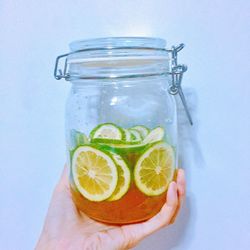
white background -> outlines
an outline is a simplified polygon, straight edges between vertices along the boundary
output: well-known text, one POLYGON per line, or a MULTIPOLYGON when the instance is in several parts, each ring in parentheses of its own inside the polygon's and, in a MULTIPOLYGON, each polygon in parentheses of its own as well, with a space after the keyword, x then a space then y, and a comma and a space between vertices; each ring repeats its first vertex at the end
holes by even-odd
POLYGON ((52 76, 55 56, 68 51, 67 45, 71 40, 108 36, 158 36, 166 39, 169 46, 183 41, 187 46, 180 56, 180 61, 188 64, 189 70, 184 77, 185 90, 195 123, 191 129, 182 113, 180 122, 181 166, 186 169, 188 189, 186 202, 175 225, 160 231, 142 242, 136 249, 215 250, 250 249, 250 132, 250 84, 249 80, 250 60, 250 35, 249 31, 250 15, 250 1, 194 0, 171 1, 165 0, 110 0, 96 1, 76 0, 72 1, 26 0, 1 0, 0 5, 0 189, 0 250, 32 249, 38 238, 53 188, 57 181, 65 160, 64 153, 64 105, 70 83, 54 80, 52 76))

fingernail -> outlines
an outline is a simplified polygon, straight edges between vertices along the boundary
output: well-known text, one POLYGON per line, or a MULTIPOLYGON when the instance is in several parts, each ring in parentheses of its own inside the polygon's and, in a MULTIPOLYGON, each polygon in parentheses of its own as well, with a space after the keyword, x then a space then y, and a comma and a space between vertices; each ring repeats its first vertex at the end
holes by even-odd
POLYGON ((182 174, 184 175, 185 174, 185 170, 181 168, 179 168, 178 171, 182 174))
POLYGON ((178 189, 183 189, 182 192, 182 193, 185 192, 185 183, 186 185, 185 177, 185 173, 183 169, 181 169, 178 171, 177 182, 178 189))

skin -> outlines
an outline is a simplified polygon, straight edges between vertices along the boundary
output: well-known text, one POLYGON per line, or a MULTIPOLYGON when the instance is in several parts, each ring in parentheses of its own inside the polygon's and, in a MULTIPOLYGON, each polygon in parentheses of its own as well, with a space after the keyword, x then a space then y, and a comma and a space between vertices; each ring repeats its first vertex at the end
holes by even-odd
POLYGON ((135 224, 120 226, 111 226, 97 222, 89 218, 84 214, 77 210, 71 198, 68 179, 66 166, 54 191, 47 214, 44 226, 39 240, 36 247, 36 250, 60 250, 123 250, 133 248, 144 238, 162 228, 174 223, 184 199, 185 193, 185 181, 184 170, 180 169, 177 172, 176 181, 171 182, 167 194, 167 200, 160 212, 149 220, 145 222, 135 224))

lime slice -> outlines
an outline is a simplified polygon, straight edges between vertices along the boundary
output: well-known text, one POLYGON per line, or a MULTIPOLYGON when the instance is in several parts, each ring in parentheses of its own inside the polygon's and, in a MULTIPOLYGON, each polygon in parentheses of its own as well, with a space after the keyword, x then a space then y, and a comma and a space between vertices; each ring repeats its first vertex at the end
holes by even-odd
POLYGON ((136 130, 141 134, 142 138, 144 138, 149 134, 150 130, 146 127, 141 125, 138 125, 131 128, 132 129, 136 130))
MULTIPOLYGON (((164 136, 164 129, 160 127, 156 127, 158 128, 153 129, 146 137, 145 139, 141 141, 121 142, 106 142, 104 146, 104 142, 100 142, 102 145, 103 143, 102 147, 113 150, 114 151, 119 153, 134 152, 140 152, 144 150, 148 147, 155 143, 163 140, 164 136)), ((128 130, 131 131, 131 129, 128 130)))
POLYGON ((124 131, 118 126, 114 124, 110 123, 105 123, 99 125, 91 131, 90 135, 91 139, 100 139, 117 140, 122 140, 124 136, 124 131))
POLYGON ((135 143, 137 144, 99 144, 100 149, 106 151, 111 151, 117 153, 121 155, 126 154, 130 152, 141 152, 145 150, 145 148, 149 145, 145 144, 141 144, 135 143))
POLYGON ((154 129, 146 136, 146 138, 142 141, 144 142, 141 142, 145 144, 152 143, 163 140, 164 136, 164 129, 162 127, 158 127, 154 129))
POLYGON ((139 190, 145 194, 149 196, 153 196, 162 194, 166 191, 170 182, 172 181, 174 173, 174 152, 171 146, 165 143, 157 143, 145 151, 143 155, 138 160, 134 169, 134 175, 135 183, 139 190))
MULTIPOLYGON (((130 129, 123 129, 125 135, 124 139, 125 138, 122 143, 127 144, 137 144, 141 142, 142 141, 142 137, 139 131, 135 130, 136 129, 132 129, 128 128, 130 129)), ((120 143, 121 145, 121 142, 120 143)))
POLYGON ((111 197, 107 199, 110 201, 114 201, 119 199, 126 194, 129 188, 131 179, 131 175, 130 170, 128 166, 121 156, 112 152, 110 152, 114 161, 115 161, 117 167, 118 175, 118 182, 115 190, 111 196, 111 197))
POLYGON ((125 136, 125 141, 127 142, 131 142, 132 140, 132 135, 128 129, 123 129, 125 136))
POLYGON ((128 129, 131 134, 131 141, 134 142, 138 142, 142 141, 143 137, 142 139, 142 136, 139 131, 138 131, 134 129, 130 128, 131 129, 128 129))
POLYGON ((88 138, 85 134, 74 129, 73 128, 70 132, 70 150, 71 150, 81 145, 87 144, 89 143, 89 139, 88 138))
POLYGON ((118 176, 116 164, 110 156, 102 151, 91 146, 81 146, 77 148, 73 155, 72 164, 72 169, 73 179, 76 186, 80 193, 86 198, 92 201, 102 201, 110 197, 114 191, 116 187, 118 179, 118 176))

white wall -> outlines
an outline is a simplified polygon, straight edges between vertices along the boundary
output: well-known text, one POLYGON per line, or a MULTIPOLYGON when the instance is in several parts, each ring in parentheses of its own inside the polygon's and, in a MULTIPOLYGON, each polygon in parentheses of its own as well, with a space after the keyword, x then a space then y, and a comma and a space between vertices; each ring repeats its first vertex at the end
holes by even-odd
POLYGON ((250 249, 250 166, 249 162, 250 126, 250 89, 249 74, 250 66, 249 53, 250 35, 249 30, 250 14, 250 1, 192 0, 173 1, 163 0, 109 0, 97 1, 77 0, 71 1, 27 0, 23 1, 1 0, 0 7, 0 155, 0 249, 8 250, 17 249, 32 249, 40 232, 51 193, 64 163, 64 103, 69 87, 69 83, 54 80, 52 76, 54 60, 57 55, 68 51, 67 45, 71 40, 108 36, 126 36, 131 35, 158 36, 167 39, 169 46, 183 41, 187 45, 179 60, 188 64, 189 69, 184 78, 184 83, 195 124, 191 129, 181 113, 180 129, 182 149, 181 156, 182 166, 186 169, 188 184, 188 191, 185 205, 175 225, 160 231, 143 242, 137 249, 156 249, 161 250, 172 249, 185 250, 236 249, 245 250, 250 249))

